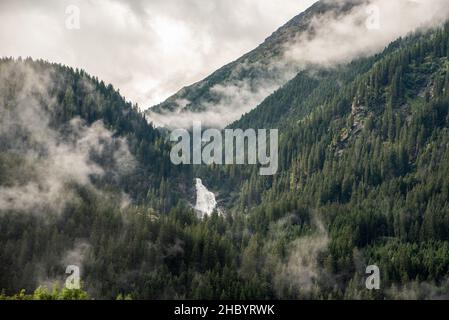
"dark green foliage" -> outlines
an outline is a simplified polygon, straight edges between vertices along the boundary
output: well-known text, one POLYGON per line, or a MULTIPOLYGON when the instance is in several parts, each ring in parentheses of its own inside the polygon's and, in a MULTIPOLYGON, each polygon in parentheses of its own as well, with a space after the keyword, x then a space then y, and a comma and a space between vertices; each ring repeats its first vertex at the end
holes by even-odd
MULTIPOLYGON (((328 70, 307 70, 265 100, 258 108, 235 123, 233 127, 280 128, 279 173, 272 177, 260 177, 256 166, 201 166, 193 169, 172 167, 167 157, 170 147, 163 136, 146 123, 144 116, 110 87, 78 71, 55 65, 50 66, 60 78, 53 94, 61 105, 53 113, 53 126, 58 128, 77 115, 89 123, 102 119, 107 127, 126 139, 138 163, 136 171, 119 181, 99 179, 93 186, 75 186, 77 201, 69 203, 60 215, 10 212, 0 214, 0 285, 9 296, 24 288, 31 292, 44 281, 63 277, 65 255, 81 241, 88 243, 83 264, 82 280, 91 297, 112 299, 129 295, 135 299, 190 298, 219 299, 314 298, 320 299, 361 298, 375 299, 413 297, 438 298, 444 293, 449 275, 449 44, 449 26, 421 34, 416 34, 391 44, 383 53, 328 70), (227 212, 223 217, 217 213, 200 221, 187 203, 191 200, 193 178, 199 176, 219 195, 227 212), (381 272, 381 291, 369 292, 364 287, 365 267, 371 264, 379 265, 381 272), (97 95, 87 95, 79 84, 81 78, 88 79, 97 95), (131 206, 121 207, 119 194, 123 191, 131 195, 133 200, 131 206)), ((3 139, 0 155, 0 183, 3 187, 21 179, 33 179, 33 172, 19 155, 6 152, 9 142, 3 139)), ((45 62, 25 61, 36 68, 50 68, 45 62)), ((3 97, 13 107, 14 98, 3 97)), ((107 159, 96 159, 107 168, 107 159)), ((20 62, 3 59, 2 64, 20 62)))
MULTIPOLYGON (((280 171, 276 177, 259 177, 255 167, 226 167, 212 170, 207 183, 214 185, 216 176, 228 176, 227 180, 240 187, 240 193, 230 210, 249 212, 256 217, 254 232, 266 232, 263 227, 280 218, 275 215, 264 221, 267 208, 283 206, 285 199, 294 198, 303 207, 315 210, 315 214, 328 226, 330 240, 323 267, 339 281, 338 289, 327 290, 323 285, 320 292, 326 297, 361 297, 359 289, 363 289, 364 266, 375 263, 382 269, 383 290, 375 296, 361 295, 366 298, 395 297, 390 288, 405 286, 415 280, 436 286, 448 278, 449 180, 449 65, 447 44, 449 39, 449 25, 438 30, 401 39, 392 44, 381 54, 329 70, 301 74, 264 101, 259 107, 231 126, 236 128, 257 126, 280 129, 280 171)), ((215 188, 229 193, 221 184, 215 188)), ((290 210, 284 208, 279 210, 284 214, 290 210)))

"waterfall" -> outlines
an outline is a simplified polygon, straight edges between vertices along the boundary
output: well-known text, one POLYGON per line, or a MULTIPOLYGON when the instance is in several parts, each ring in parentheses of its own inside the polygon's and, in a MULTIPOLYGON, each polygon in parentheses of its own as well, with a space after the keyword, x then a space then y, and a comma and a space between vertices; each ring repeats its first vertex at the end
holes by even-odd
POLYGON ((199 211, 203 218, 206 214, 207 216, 212 214, 217 205, 217 204, 214 193, 210 192, 203 184, 201 179, 197 178, 195 179, 196 187, 196 191, 197 197, 195 209, 199 211))

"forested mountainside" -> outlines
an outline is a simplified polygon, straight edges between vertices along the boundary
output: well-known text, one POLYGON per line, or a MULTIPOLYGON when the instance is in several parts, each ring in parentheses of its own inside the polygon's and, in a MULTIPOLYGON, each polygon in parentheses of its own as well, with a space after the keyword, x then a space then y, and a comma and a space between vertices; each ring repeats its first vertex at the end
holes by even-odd
POLYGON ((243 299, 270 297, 273 293, 266 282, 240 273, 242 252, 248 245, 247 238, 242 242, 231 240, 235 236, 240 237, 241 228, 246 228, 241 217, 225 216, 214 216, 200 220, 190 205, 194 179, 190 168, 172 166, 168 155, 171 147, 166 141, 167 137, 152 128, 135 106, 125 101, 118 91, 82 71, 43 61, 2 59, 0 65, 0 300, 12 295, 14 299, 111 299, 123 297, 138 299, 162 299, 201 298, 243 299), (59 290, 68 276, 65 272, 68 265, 80 266, 82 291, 59 290))
MULTIPOLYGON (((170 146, 165 136, 148 125, 144 115, 112 88, 82 71, 41 61, 2 59, 0 66, 0 287, 6 295, 64 281, 66 265, 80 265, 83 288, 91 298, 176 299, 186 298, 217 299, 315 298, 320 299, 364 298, 445 298, 449 287, 449 26, 397 40, 381 54, 334 68, 302 72, 232 127, 278 127, 280 131, 280 166, 278 174, 272 177, 260 177, 256 166, 174 167, 168 157, 170 146), (199 177, 218 194, 224 213, 200 219, 190 207, 194 177, 199 177), (381 270, 381 290, 368 292, 365 287, 365 267, 376 264, 381 270)), ((56 297, 39 288, 33 297, 56 297)), ((61 297, 86 298, 84 293, 69 294, 62 292, 61 297)))
MULTIPOLYGON (((172 166, 169 158, 170 146, 159 132, 151 127, 135 105, 125 101, 118 91, 82 71, 43 61, 0 59, 0 190, 0 288, 9 293, 22 289, 33 290, 40 284, 49 284, 65 277, 63 268, 69 264, 82 265, 85 258, 93 263, 91 270, 86 264, 86 287, 90 290, 95 287, 98 297, 108 297, 111 292, 96 285, 103 282, 96 275, 102 273, 112 281, 117 275, 110 266, 120 267, 109 260, 117 248, 122 247, 128 253, 134 255, 128 246, 129 238, 138 237, 134 229, 136 224, 148 229, 140 220, 157 220, 188 197, 190 191, 184 188, 191 185, 189 173, 183 168, 172 166), (125 223, 128 215, 133 222, 125 223)), ((125 272, 131 274, 138 265, 134 258, 124 258, 129 265, 125 272)), ((121 251, 115 258, 123 259, 124 255, 121 251)), ((137 244, 145 248, 145 239, 137 244)))
POLYGON ((305 291, 303 280, 296 280, 311 270, 292 264, 307 259, 306 266, 314 265, 310 292, 350 298, 364 297, 364 273, 367 265, 378 265, 382 274, 382 289, 377 293, 377 297, 447 298, 449 263, 449 91, 449 26, 413 35, 394 42, 381 54, 329 70, 316 70, 299 75, 268 98, 256 109, 231 126, 235 128, 280 128, 280 172, 273 177, 260 177, 256 167, 213 167, 209 172, 203 171, 204 179, 226 198, 221 200, 234 208, 235 212, 244 212, 253 225, 253 256, 247 259, 259 259, 259 273, 269 277, 271 273, 264 271, 274 255, 287 264, 284 270, 290 278, 291 284, 285 294, 289 297, 303 296, 305 291), (314 235, 304 236, 304 229, 315 229, 314 235), (274 244, 267 245, 265 239, 274 239, 274 244))
POLYGON ((222 121, 229 123, 238 119, 243 114, 242 110, 248 111, 255 107, 268 95, 295 76, 299 67, 295 62, 285 59, 284 54, 289 50, 289 46, 298 38, 305 35, 313 30, 312 22, 317 20, 322 16, 332 13, 336 16, 342 16, 356 5, 366 2, 365 0, 339 1, 324 0, 316 3, 302 13, 298 15, 281 27, 256 48, 235 61, 219 69, 203 80, 184 88, 160 104, 148 110, 147 115, 156 122, 161 121, 165 125, 170 126, 182 124, 184 127, 190 125, 187 121, 193 115, 208 111, 211 117, 205 117, 203 121, 212 126, 217 125, 217 121, 213 122, 214 112, 222 115, 222 121), (187 118, 186 123, 174 120, 183 115, 187 118), (163 115, 169 115, 165 119, 163 115))
POLYGON ((138 111, 138 107, 128 102, 111 86, 88 75, 84 71, 42 61, 2 59, 0 64, 2 128, 1 145, 5 154, 2 159, 5 163, 2 173, 2 182, 8 186, 17 176, 9 165, 30 164, 30 173, 34 170, 33 163, 22 163, 20 158, 14 158, 15 153, 22 153, 27 156, 50 158, 53 144, 57 146, 68 144, 80 148, 80 141, 86 134, 86 147, 90 147, 96 153, 92 160, 105 171, 102 177, 97 179, 96 184, 109 186, 126 193, 138 203, 149 201, 159 210, 173 206, 175 200, 165 204, 158 203, 160 186, 168 182, 170 176, 176 176, 182 170, 178 167, 172 166, 169 160, 170 146, 165 142, 165 138, 146 121, 145 116, 138 111), (130 159, 120 159, 127 152, 131 152, 130 159), (119 171, 119 165, 128 169, 119 171), (119 163, 126 160, 126 164, 119 163))

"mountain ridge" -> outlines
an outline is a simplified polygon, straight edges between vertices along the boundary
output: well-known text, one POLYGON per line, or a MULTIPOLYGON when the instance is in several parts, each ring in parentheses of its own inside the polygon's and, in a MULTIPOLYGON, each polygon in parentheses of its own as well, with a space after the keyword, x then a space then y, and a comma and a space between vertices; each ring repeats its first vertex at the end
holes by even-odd
MULTIPOLYGON (((173 166, 170 161, 168 136, 152 127, 134 105, 125 101, 118 91, 82 71, 40 61, 0 59, 0 267, 0 299, 18 292, 13 298, 26 299, 22 289, 35 292, 30 298, 48 298, 42 286, 63 283, 67 264, 81 267, 83 287, 92 298, 177 299, 437 299, 447 298, 449 277, 449 24, 417 33, 396 40, 380 53, 331 68, 316 68, 299 73, 231 127, 279 127, 279 170, 275 176, 260 176, 258 166, 234 165, 173 166), (195 178, 201 179, 219 198, 224 210, 199 218, 191 206, 195 178), (378 266, 382 281, 379 290, 366 290, 366 266, 378 266), (41 196, 28 197, 31 191, 41 196)), ((70 294, 55 295, 59 298, 71 298, 70 294)))
POLYGON ((214 112, 218 112, 224 118, 230 117, 227 124, 236 120, 247 111, 254 108, 267 96, 296 75, 299 70, 294 63, 282 61, 288 44, 300 35, 309 32, 312 20, 336 10, 338 14, 342 14, 367 1, 361 0, 353 0, 338 1, 320 0, 303 12, 294 17, 270 35, 259 46, 232 62, 225 65, 212 73, 204 79, 183 88, 163 102, 147 110, 146 114, 150 121, 154 121, 156 125, 164 125, 164 115, 167 115, 166 125, 173 127, 179 123, 189 125, 183 121, 176 121, 178 117, 194 117, 202 112, 207 112, 210 116, 202 119, 207 125, 218 126, 222 119, 217 119, 216 123, 208 123, 214 112), (174 125, 170 123, 171 116, 176 120, 174 125), (229 91, 237 91, 235 95, 229 91))

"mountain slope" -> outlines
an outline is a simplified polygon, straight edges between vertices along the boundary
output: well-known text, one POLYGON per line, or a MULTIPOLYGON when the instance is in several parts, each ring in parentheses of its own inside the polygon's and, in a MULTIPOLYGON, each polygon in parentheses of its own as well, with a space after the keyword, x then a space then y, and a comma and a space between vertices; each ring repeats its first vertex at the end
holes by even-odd
POLYGON ((61 291, 52 290, 55 286, 60 288, 65 284, 67 266, 79 267, 82 287, 92 299, 104 299, 129 296, 135 299, 226 299, 265 298, 271 295, 258 280, 244 278, 239 274, 240 253, 244 247, 230 240, 223 230, 230 229, 224 217, 216 215, 203 220, 199 218, 189 204, 194 183, 190 168, 172 166, 169 156, 170 146, 162 135, 148 124, 144 116, 115 89, 82 71, 44 61, 0 59, 0 300, 19 292, 18 299, 30 298, 21 291, 35 291, 34 297, 67 299, 87 297, 83 292, 73 292, 65 288, 61 291))
POLYGON ((93 298, 113 298, 129 294, 136 299, 360 299, 447 298, 449 277, 449 25, 398 39, 380 54, 330 68, 314 67, 300 73, 232 126, 245 127, 279 127, 279 173, 271 177, 260 177, 257 166, 200 166, 193 168, 172 167, 168 156, 170 148, 164 136, 147 124, 146 119, 114 89, 80 71, 44 62, 0 60, 0 287, 8 294, 63 282, 67 265, 81 266, 83 286, 93 298), (193 177, 199 177, 224 200, 225 213, 199 219, 187 203, 190 197, 187 186, 193 186, 193 177), (369 264, 378 266, 381 273, 381 290, 370 291, 365 288, 366 268, 369 264))
POLYGON ((330 1, 326 0, 317 2, 306 11, 295 17, 271 35, 260 46, 233 62, 221 68, 203 80, 190 86, 184 88, 164 102, 148 110, 149 121, 153 121, 158 125, 164 125, 170 127, 181 126, 188 127, 193 119, 200 119, 207 125, 221 127, 238 119, 245 113, 254 108, 268 95, 292 78, 303 67, 296 61, 288 59, 284 56, 291 44, 301 37, 313 32, 312 24, 321 17, 333 13, 337 17, 344 14, 364 1, 330 1))
MULTIPOLYGON (((66 142, 71 142, 71 136, 84 131, 92 129, 92 140, 96 140, 102 149, 101 143, 104 135, 110 136, 112 150, 103 156, 113 156, 113 145, 117 143, 114 139, 123 140, 122 144, 128 149, 136 165, 123 177, 118 177, 113 171, 119 170, 119 162, 114 164, 108 163, 100 155, 96 161, 104 173, 105 184, 117 183, 138 202, 146 200, 148 190, 158 187, 163 179, 167 179, 172 172, 181 172, 169 162, 169 145, 164 143, 161 134, 148 124, 143 114, 138 111, 137 107, 128 102, 111 86, 90 76, 83 71, 41 61, 0 59, 1 92, 2 150, 21 153, 27 156, 29 149, 52 149, 47 140, 52 140, 57 147, 66 142)), ((92 141, 93 150, 97 147, 92 141)), ((84 161, 90 165, 90 159, 84 161)))
POLYGON ((148 119, 159 126, 165 126, 169 128, 190 127, 193 121, 201 121, 204 126, 223 128, 257 107, 264 99, 296 76, 299 72, 344 65, 360 57, 369 57, 383 50, 389 43, 414 31, 418 28, 433 28, 446 20, 449 12, 443 1, 435 0, 431 3, 406 0, 400 0, 393 2, 385 0, 321 0, 283 26, 258 47, 242 57, 218 70, 204 80, 184 88, 161 104, 147 110, 148 119), (398 14, 402 17, 400 24, 396 22, 398 14))
MULTIPOLYGON (((277 253, 285 259, 283 269, 287 276, 277 281, 292 284, 284 294, 290 297, 316 296, 340 288, 345 298, 387 298, 391 297, 440 298, 445 297, 449 276, 449 125, 449 25, 428 32, 415 34, 392 43, 384 52, 374 57, 359 60, 338 69, 310 74, 301 74, 269 97, 257 108, 232 126, 238 127, 271 126, 280 128, 279 156, 280 170, 275 177, 259 177, 255 167, 211 168, 210 172, 202 171, 202 178, 224 196, 230 198, 228 211, 245 212, 253 227, 252 231, 264 239, 274 239, 275 245, 260 244, 261 255, 271 257, 276 254, 273 248, 295 239, 288 247, 287 252, 277 253), (381 269, 382 289, 375 293, 366 291, 363 278, 367 265, 376 265, 381 269), (313 231, 314 236, 306 236, 297 226, 305 222, 313 231), (304 268, 295 268, 297 259, 305 254, 308 258, 304 268), (292 281, 306 276, 309 267, 314 275, 308 277, 312 284, 292 281), (303 92, 310 89, 309 95, 303 92)), ((268 269, 271 262, 268 258, 264 263, 268 269)))

